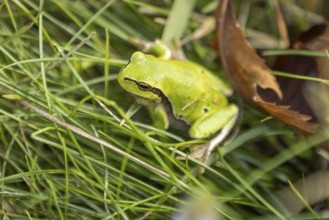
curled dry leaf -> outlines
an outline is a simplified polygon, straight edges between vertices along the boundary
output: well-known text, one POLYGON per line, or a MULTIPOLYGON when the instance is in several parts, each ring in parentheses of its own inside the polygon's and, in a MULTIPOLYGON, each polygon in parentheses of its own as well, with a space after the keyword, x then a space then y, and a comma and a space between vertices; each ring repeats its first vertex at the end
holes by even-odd
POLYGON ((316 62, 316 70, 318 73, 318 75, 315 75, 323 79, 329 79, 329 53, 328 55, 329 47, 329 22, 325 23, 327 24, 320 24, 312 27, 307 31, 301 34, 300 35, 296 41, 292 43, 291 48, 294 49, 310 50, 315 51, 327 52, 327 56, 323 57, 306 57, 316 62))
MULTIPOLYGON (((272 70, 266 65, 263 59, 258 56, 253 48, 248 44, 241 31, 235 17, 232 0, 222 0, 216 12, 216 32, 217 48, 224 66, 225 71, 229 76, 236 90, 242 97, 245 101, 275 117, 293 128, 303 134, 314 134, 317 129, 317 124, 310 122, 313 116, 299 113, 301 109, 292 109, 288 99, 286 99, 286 94, 281 90, 278 82, 272 74, 272 70), (285 105, 280 104, 285 102, 285 105)), ((302 92, 294 90, 298 93, 302 92)))
MULTIPOLYGON (((323 98, 329 90, 329 87, 322 83, 316 82, 309 83, 309 81, 301 80, 278 76, 277 79, 280 84, 286 98, 279 103, 283 105, 290 105, 293 109, 297 109, 304 114, 309 115, 313 117, 312 122, 325 122, 326 115, 323 115, 329 107, 323 98), (299 90, 299 94, 295 92, 299 90), (308 103, 312 103, 309 107, 308 103)), ((316 77, 324 79, 329 79, 329 61, 328 57, 316 57, 296 55, 283 55, 278 57, 272 69, 298 75, 316 77)), ((329 50, 329 23, 312 26, 308 31, 301 33, 297 39, 291 44, 290 49, 319 51, 324 52, 329 50)))

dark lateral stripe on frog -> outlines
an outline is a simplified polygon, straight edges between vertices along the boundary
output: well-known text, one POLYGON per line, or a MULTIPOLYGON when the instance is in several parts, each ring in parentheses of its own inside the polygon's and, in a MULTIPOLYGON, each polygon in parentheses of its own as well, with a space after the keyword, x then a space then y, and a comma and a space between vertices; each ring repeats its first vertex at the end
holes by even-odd
POLYGON ((161 101, 163 101, 165 97, 166 98, 162 92, 158 89, 149 85, 149 84, 135 80, 128 77, 124 77, 124 80, 131 81, 137 84, 138 88, 143 91, 149 91, 156 95, 160 98, 161 98, 161 101), (146 85, 150 87, 151 88, 146 89, 148 90, 141 89, 140 85, 145 85, 146 87, 146 85))

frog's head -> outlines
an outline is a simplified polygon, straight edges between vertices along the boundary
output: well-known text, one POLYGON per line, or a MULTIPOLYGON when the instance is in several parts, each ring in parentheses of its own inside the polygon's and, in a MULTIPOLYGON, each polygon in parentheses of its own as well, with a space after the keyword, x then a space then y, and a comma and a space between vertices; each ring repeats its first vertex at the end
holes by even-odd
POLYGON ((145 104, 152 101, 160 104, 163 98, 163 94, 159 88, 159 81, 162 80, 155 77, 155 72, 157 68, 157 60, 159 59, 151 55, 147 55, 141 52, 135 52, 131 57, 129 63, 122 69, 118 75, 118 81, 121 87, 136 97, 136 100, 141 104, 145 104))

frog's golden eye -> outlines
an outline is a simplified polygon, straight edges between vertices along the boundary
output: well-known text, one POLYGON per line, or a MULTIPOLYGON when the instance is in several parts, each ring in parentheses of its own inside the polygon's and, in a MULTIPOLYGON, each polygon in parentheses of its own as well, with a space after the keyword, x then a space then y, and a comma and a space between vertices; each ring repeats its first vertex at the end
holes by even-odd
POLYGON ((153 87, 145 83, 141 82, 138 83, 138 88, 143 91, 150 91, 152 88, 153 87))

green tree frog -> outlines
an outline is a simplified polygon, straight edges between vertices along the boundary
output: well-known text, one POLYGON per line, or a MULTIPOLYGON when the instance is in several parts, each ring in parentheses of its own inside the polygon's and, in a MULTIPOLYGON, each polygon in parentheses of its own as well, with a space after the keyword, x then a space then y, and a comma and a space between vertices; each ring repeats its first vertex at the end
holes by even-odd
POLYGON ((167 128, 169 124, 167 118, 167 112, 160 107, 166 103, 170 104, 172 113, 175 118, 183 121, 190 126, 189 131, 190 138, 208 138, 213 137, 206 149, 202 154, 209 155, 216 145, 224 139, 234 125, 238 114, 238 109, 236 105, 228 103, 226 96, 231 92, 230 88, 212 73, 205 68, 195 63, 189 61, 177 60, 167 60, 150 55, 137 51, 132 55, 128 64, 121 71, 118 75, 118 81, 121 87, 133 95, 139 104, 145 105, 150 111, 157 127, 167 128))

